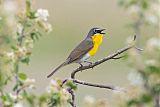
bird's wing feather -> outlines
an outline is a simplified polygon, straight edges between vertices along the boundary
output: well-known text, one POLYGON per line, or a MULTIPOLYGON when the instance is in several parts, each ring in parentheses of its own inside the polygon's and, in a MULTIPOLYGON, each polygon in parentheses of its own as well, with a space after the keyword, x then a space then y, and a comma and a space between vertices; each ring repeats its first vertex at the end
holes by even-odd
POLYGON ((67 59, 67 62, 70 63, 74 62, 75 61, 80 59, 81 58, 93 48, 93 43, 91 39, 86 39, 82 41, 70 54, 67 59))

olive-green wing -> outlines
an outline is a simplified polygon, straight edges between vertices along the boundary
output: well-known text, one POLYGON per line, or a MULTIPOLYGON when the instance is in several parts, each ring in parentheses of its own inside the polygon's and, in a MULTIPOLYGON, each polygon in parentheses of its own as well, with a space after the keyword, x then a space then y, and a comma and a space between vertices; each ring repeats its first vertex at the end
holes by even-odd
POLYGON ((70 54, 67 59, 68 64, 80 59, 93 48, 93 43, 91 39, 86 39, 82 41, 70 54))
POLYGON ((81 59, 83 56, 84 55, 88 52, 93 48, 93 44, 92 40, 87 38, 88 39, 83 40, 70 54, 66 61, 53 70, 47 77, 49 78, 50 77, 57 71, 62 67, 77 60, 81 59))

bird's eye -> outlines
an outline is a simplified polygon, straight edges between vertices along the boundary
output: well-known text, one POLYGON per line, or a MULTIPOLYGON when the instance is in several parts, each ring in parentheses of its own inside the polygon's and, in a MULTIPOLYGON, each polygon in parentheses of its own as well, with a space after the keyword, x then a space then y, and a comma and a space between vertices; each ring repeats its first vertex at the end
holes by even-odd
POLYGON ((94 31, 95 35, 97 32, 97 30, 95 28, 94 31))
POLYGON ((94 33, 101 33, 101 31, 96 29, 95 28, 94 33))

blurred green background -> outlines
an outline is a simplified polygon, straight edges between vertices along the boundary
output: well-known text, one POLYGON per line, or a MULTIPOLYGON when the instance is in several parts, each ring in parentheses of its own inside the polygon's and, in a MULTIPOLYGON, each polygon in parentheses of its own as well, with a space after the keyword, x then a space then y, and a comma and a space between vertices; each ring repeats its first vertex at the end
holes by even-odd
MULTIPOLYGON (((50 15, 49 19, 53 26, 53 31, 49 34, 42 37, 36 44, 33 50, 33 54, 29 66, 23 65, 21 69, 26 72, 27 72, 30 78, 36 78, 36 90, 35 88, 36 93, 42 93, 47 89, 45 88, 49 83, 50 79, 46 77, 53 69, 64 61, 68 56, 68 55, 72 50, 80 41, 84 39, 90 29, 93 27, 107 28, 106 32, 103 42, 98 52, 95 57, 90 60, 95 61, 100 59, 121 48, 126 45, 126 38, 135 34, 130 28, 126 27, 126 24, 131 21, 127 13, 127 11, 118 6, 118 0, 35 0, 34 3, 38 9, 39 7, 49 10, 50 15)), ((123 87, 127 87, 129 84, 127 77, 129 70, 127 64, 124 60, 120 59, 115 61, 116 60, 109 61, 98 66, 93 69, 88 70, 78 74, 77 77, 78 79, 91 82, 103 84, 108 84, 123 87)), ((113 92, 107 90, 89 87, 79 85, 79 87, 76 93, 78 98, 76 100, 78 104, 82 104, 83 98, 87 95, 91 95, 97 98, 105 98, 111 102, 112 102, 112 98, 113 92)), ((52 78, 68 78, 73 70, 79 66, 78 64, 73 64, 60 69, 52 78)), ((156 36, 154 35, 158 32, 151 27, 143 27, 143 37, 141 37, 142 43, 143 48, 144 41, 151 36, 156 36)))

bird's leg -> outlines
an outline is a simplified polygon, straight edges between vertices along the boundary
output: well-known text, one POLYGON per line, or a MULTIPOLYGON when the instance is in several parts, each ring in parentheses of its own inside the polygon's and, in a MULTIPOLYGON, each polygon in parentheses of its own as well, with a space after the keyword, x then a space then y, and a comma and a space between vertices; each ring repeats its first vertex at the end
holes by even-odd
POLYGON ((80 63, 79 62, 80 66, 79 68, 82 68, 84 66, 82 65, 84 64, 80 63))
MULTIPOLYGON (((83 61, 90 64, 88 65, 92 65, 94 63, 87 61, 83 61)), ((92 68, 93 70, 93 67, 92 68)))
POLYGON ((91 65, 94 63, 87 61, 83 61, 90 64, 91 65))
POLYGON ((80 67, 79 67, 81 70, 82 73, 83 64, 82 63, 78 63, 80 64, 80 67))

